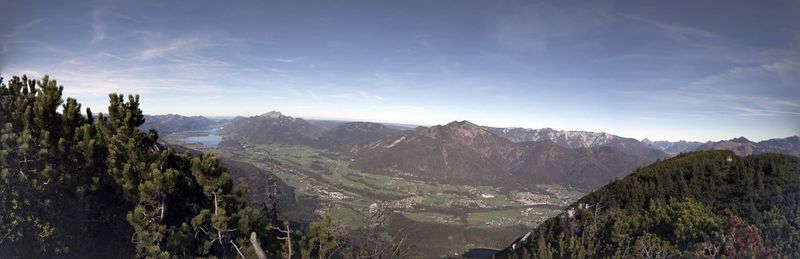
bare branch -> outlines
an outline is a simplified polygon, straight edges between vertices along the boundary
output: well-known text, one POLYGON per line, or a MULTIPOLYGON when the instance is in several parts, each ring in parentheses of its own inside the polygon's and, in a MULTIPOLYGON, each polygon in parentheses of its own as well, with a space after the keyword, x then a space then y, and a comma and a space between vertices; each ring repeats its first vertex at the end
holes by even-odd
POLYGON ((232 241, 234 240, 229 240, 229 242, 235 249, 241 257, 242 259, 246 259, 246 258, 239 248, 235 243, 235 242, 232 241))
POLYGON ((5 235, 4 233, 4 236, 0 240, 0 244, 2 244, 6 239, 14 230, 19 225, 15 224, 11 229, 9 229, 5 235))
POLYGON ((256 255, 259 259, 267 259, 267 257, 260 244, 257 239, 257 236, 255 232, 251 232, 250 237, 250 241, 255 251, 256 255))

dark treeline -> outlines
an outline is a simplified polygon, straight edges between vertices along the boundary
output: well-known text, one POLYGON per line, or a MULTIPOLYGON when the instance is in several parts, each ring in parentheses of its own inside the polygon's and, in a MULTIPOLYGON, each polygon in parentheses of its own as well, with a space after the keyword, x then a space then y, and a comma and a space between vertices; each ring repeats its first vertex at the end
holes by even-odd
POLYGON ((515 249, 507 248, 498 257, 571 258, 800 258, 800 159, 790 156, 773 154, 739 157, 729 151, 708 151, 683 154, 669 160, 658 162, 610 184, 580 199, 561 215, 548 220, 533 230, 528 237, 515 243, 515 249))
POLYGON ((229 173, 212 154, 177 153, 159 144, 157 131, 140 132, 139 127, 145 121, 139 106, 139 97, 111 94, 107 113, 93 114, 88 108, 84 111, 75 99, 62 97, 63 88, 47 77, 37 80, 15 77, 0 86, 0 210, 0 258, 116 258, 225 257, 268 258, 293 257, 345 258, 378 253, 400 258, 404 250, 390 242, 375 237, 367 244, 349 236, 326 216, 303 231, 289 229, 289 224, 276 213, 263 212, 266 208, 255 208, 245 202, 246 187, 233 185, 229 173))

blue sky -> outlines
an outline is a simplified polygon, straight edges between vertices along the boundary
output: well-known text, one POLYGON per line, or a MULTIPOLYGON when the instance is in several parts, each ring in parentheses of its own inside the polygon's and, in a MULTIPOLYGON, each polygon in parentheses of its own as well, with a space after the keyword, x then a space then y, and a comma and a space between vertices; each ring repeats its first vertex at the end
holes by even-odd
POLYGON ((603 131, 629 137, 674 140, 719 140, 742 136, 757 140, 800 134, 800 1, 329 1, 106 1, 90 2, 68 1, 4 1, 0 16, 0 72, 5 77, 24 73, 32 76, 51 75, 66 87, 65 93, 97 111, 106 107, 108 92, 141 94, 143 110, 149 114, 211 115, 216 116, 253 115, 276 109, 290 116, 434 125, 465 119, 482 125, 603 131))

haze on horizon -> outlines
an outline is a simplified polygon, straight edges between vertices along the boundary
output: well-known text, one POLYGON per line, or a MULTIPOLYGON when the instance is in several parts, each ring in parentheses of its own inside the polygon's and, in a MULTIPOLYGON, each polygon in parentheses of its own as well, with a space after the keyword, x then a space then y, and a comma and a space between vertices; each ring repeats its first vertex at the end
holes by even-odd
POLYGON ((744 136, 754 141, 800 134, 800 1, 780 1, 594 1, 590 2, 556 1, 342 1, 244 1, 228 2, 206 1, 6 1, 0 13, 0 73, 4 77, 26 74, 38 78, 47 73, 66 87, 65 93, 98 112, 106 108, 108 93, 141 94, 143 111, 148 114, 168 114, 224 116, 254 115, 276 110, 291 116, 429 125, 442 124, 455 120, 467 120, 481 125, 601 131, 638 139, 707 141, 744 136))

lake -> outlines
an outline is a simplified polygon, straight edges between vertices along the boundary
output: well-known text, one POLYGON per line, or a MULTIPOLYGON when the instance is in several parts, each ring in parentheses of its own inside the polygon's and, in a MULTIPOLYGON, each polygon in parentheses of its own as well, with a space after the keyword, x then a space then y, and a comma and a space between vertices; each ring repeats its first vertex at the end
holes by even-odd
POLYGON ((205 148, 215 148, 219 143, 223 139, 219 132, 218 128, 213 129, 204 130, 198 131, 194 131, 190 134, 186 134, 186 137, 179 138, 180 141, 187 143, 198 143, 202 144, 205 148))

